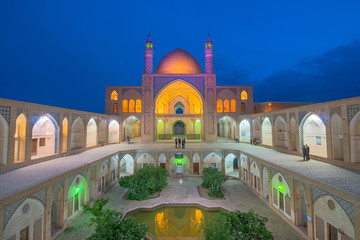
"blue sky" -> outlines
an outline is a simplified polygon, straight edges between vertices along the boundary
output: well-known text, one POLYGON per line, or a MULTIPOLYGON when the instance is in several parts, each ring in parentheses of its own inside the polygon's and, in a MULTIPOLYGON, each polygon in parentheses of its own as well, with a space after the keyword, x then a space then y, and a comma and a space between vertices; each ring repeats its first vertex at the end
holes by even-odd
POLYGON ((45 1, 4 0, 0 2, 0 97, 24 101, 101 113, 104 112, 106 86, 141 85, 141 76, 144 70, 144 43, 150 31, 154 45, 154 67, 166 53, 176 48, 183 48, 192 54, 199 62, 204 70, 204 44, 209 32, 214 43, 214 71, 217 75, 217 85, 254 85, 254 102, 271 101, 296 101, 319 102, 359 96, 360 88, 360 1, 313 1, 194 1, 114 1, 61 1, 57 0, 45 1))

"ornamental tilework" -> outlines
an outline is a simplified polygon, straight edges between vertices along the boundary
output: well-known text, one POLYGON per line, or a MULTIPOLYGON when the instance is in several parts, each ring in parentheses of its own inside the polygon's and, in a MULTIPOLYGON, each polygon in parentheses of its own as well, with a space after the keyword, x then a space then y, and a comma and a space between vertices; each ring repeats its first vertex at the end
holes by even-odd
POLYGON ((271 179, 274 178, 272 177, 278 173, 280 173, 285 179, 288 185, 290 186, 289 182, 290 183, 289 175, 285 173, 279 171, 279 170, 272 168, 270 168, 271 174, 271 179))
POLYGON ((190 160, 190 156, 189 152, 183 152, 179 151, 175 152, 171 151, 170 153, 169 151, 169 159, 173 156, 178 153, 179 153, 186 155, 190 160))
POLYGON ((62 180, 58 182, 53 184, 52 187, 52 193, 53 193, 55 188, 57 187, 55 186, 60 186, 63 190, 64 186, 64 180, 62 180))
POLYGON ((225 158, 230 154, 236 155, 234 156, 239 159, 239 154, 235 152, 229 151, 224 151, 224 156, 225 158))
POLYGON ((213 153, 218 154, 222 159, 223 157, 222 152, 218 151, 205 151, 204 150, 203 155, 204 160, 209 154, 213 153))
POLYGON ((236 113, 232 113, 228 112, 230 113, 221 113, 219 114, 218 112, 217 117, 217 121, 218 121, 222 118, 226 116, 227 117, 233 118, 234 121, 236 121, 236 113))
POLYGON ((274 123, 278 117, 281 116, 286 122, 287 120, 286 113, 281 113, 283 114, 274 114, 273 117, 274 123))
POLYGON ((72 116, 72 124, 74 122, 77 117, 81 117, 80 118, 83 122, 84 124, 86 121, 86 117, 82 115, 78 115, 74 114, 72 116))
POLYGON ((126 155, 130 155, 133 159, 134 157, 134 152, 121 152, 123 153, 119 153, 119 158, 120 160, 126 155))
POLYGON ((11 107, 7 106, 0 106, 0 114, 4 117, 8 124, 10 124, 11 111, 11 107))
POLYGON ((82 175, 85 179, 86 181, 87 179, 87 170, 83 170, 85 171, 83 171, 80 173, 74 174, 73 176, 69 177, 68 184, 68 189, 70 189, 70 187, 75 178, 79 175, 82 175), (84 172, 86 171, 86 173, 84 172))
POLYGON ((261 119, 262 123, 265 119, 265 117, 266 119, 267 117, 272 124, 272 116, 262 116, 261 119))
POLYGON ((289 117, 291 121, 291 118, 294 118, 296 121, 295 114, 296 113, 291 113, 290 112, 289 117))
POLYGON ((192 85, 200 92, 203 98, 205 98, 205 94, 204 79, 203 77, 155 77, 154 80, 154 99, 155 97, 161 89, 169 83, 175 80, 179 79, 191 84, 192 85))
POLYGON ((294 176, 294 181, 293 182, 294 186, 294 190, 297 184, 298 183, 302 184, 305 190, 306 190, 306 184, 301 180, 295 177, 294 176))
POLYGON ((44 116, 48 117, 53 123, 55 128, 55 138, 54 153, 57 153, 58 148, 59 132, 59 122, 60 114, 57 112, 34 112, 34 114, 32 118, 33 124, 34 125, 35 125, 39 118, 40 118, 44 116))
POLYGON ((326 191, 315 186, 311 186, 312 188, 312 203, 314 204, 317 199, 323 196, 329 195, 329 196, 333 197, 344 210, 350 219, 353 225, 354 223, 354 208, 353 203, 352 203, 337 196, 326 191))
POLYGON ((154 152, 137 152, 135 158, 136 159, 138 159, 141 155, 146 153, 147 154, 151 155, 155 161, 156 157, 156 153, 154 152))
POLYGON ((18 108, 17 111, 17 117, 23 113, 24 113, 27 118, 28 116, 28 109, 26 109, 18 108))
POLYGON ((330 108, 330 115, 332 118, 333 114, 337 113, 339 116, 340 118, 341 116, 341 107, 340 106, 336 107, 330 108))
POLYGON ((98 164, 98 168, 100 172, 101 168, 101 167, 104 163, 109 167, 108 159, 107 159, 103 161, 98 164))
POLYGON ((350 123, 353 118, 360 110, 360 104, 355 104, 351 105, 348 105, 347 107, 348 123, 349 125, 350 123))
POLYGON ((24 198, 13 203, 4 207, 3 230, 8 222, 13 214, 22 203, 28 198, 32 198, 40 201, 45 208, 46 204, 46 189, 44 189, 40 190, 40 191, 30 195, 26 198, 24 198))
POLYGON ((299 119, 299 124, 301 124, 303 119, 306 115, 308 112, 306 111, 300 111, 299 113, 298 111, 299 119))

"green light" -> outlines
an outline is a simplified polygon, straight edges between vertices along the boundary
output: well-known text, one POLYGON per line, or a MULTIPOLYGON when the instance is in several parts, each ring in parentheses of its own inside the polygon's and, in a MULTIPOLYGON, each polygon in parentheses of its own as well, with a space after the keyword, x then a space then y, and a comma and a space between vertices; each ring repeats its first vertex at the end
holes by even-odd
POLYGON ((77 188, 76 189, 76 193, 77 193, 82 189, 79 187, 77 188))
POLYGON ((277 184, 277 188, 280 192, 284 192, 285 188, 283 185, 277 184))

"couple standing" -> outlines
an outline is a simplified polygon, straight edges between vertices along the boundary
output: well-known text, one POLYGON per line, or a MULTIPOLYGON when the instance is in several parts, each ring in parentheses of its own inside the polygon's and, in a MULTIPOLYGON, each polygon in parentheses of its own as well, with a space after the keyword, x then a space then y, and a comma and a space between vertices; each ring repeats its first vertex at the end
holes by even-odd
POLYGON ((186 143, 185 138, 175 138, 175 148, 181 148, 181 146, 184 150, 185 146, 185 141, 186 143))
POLYGON ((303 157, 304 161, 306 161, 310 160, 310 149, 308 145, 306 144, 304 144, 303 147, 303 157))

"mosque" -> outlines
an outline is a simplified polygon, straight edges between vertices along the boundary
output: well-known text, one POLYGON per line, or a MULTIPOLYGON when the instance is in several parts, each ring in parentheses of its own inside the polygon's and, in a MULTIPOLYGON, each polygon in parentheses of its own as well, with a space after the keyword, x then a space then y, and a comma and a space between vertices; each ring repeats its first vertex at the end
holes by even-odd
POLYGON ((238 179, 251 189, 294 228, 301 228, 309 239, 360 239, 360 97, 314 104, 283 102, 253 103, 253 87, 247 85, 217 86, 213 63, 213 43, 209 36, 205 44, 205 71, 201 69, 199 62, 188 52, 178 47, 164 56, 154 71, 153 60, 153 44, 149 35, 145 45, 144 72, 142 76, 142 86, 106 86, 105 114, 93 113, 5 99, 0 100, 0 237, 5 240, 32 239, 54 239, 82 214, 82 203, 96 200, 117 183, 121 176, 132 174, 144 166, 161 166, 173 175, 180 171, 185 176, 201 176, 203 167, 214 166, 231 178, 238 179), (324 167, 315 169, 287 161, 284 154, 301 159, 304 144, 310 145, 312 160, 324 167), (189 143, 204 144, 196 149, 160 149, 146 143, 173 143, 177 137, 185 138, 189 143), (234 144, 236 140, 248 145, 252 139, 259 139, 264 153, 245 149, 234 144), (210 143, 217 147, 210 149, 204 147, 210 143), (125 144, 128 139, 133 144, 125 144), (181 158, 181 164, 176 163, 181 158))

